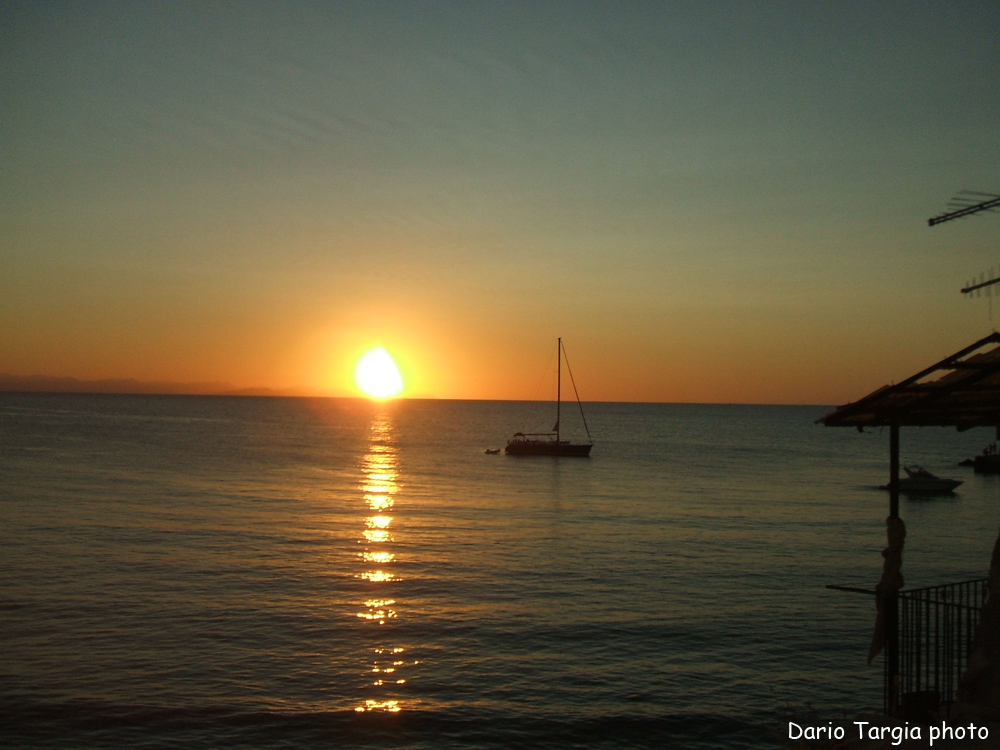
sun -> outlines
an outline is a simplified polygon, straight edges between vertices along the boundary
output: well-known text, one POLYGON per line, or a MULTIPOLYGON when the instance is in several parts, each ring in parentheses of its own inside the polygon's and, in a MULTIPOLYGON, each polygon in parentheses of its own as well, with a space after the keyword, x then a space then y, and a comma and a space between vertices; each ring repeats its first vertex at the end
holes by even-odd
POLYGON ((385 399, 397 396, 403 390, 403 382, 399 371, 390 354, 382 347, 378 347, 365 352, 360 358, 355 368, 355 380, 358 387, 365 395, 375 399, 385 399))

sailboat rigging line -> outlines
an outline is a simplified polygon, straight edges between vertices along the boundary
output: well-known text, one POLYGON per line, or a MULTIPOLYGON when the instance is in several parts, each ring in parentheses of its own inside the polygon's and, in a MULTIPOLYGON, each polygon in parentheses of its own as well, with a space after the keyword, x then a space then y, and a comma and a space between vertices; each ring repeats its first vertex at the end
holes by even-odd
POLYGON ((566 361, 567 367, 571 380, 583 423, 589 439, 593 443, 582 407, 582 403, 573 377, 569 361, 565 349, 564 345, 561 344, 561 338, 559 343, 562 347, 562 354, 566 361))
MULTIPOLYGON (((549 376, 551 365, 552 355, 551 351, 544 369, 539 376, 537 384, 531 399, 531 401, 536 401, 540 400, 539 396, 544 384, 549 376)), ((558 355, 558 347, 556 352, 558 355)))

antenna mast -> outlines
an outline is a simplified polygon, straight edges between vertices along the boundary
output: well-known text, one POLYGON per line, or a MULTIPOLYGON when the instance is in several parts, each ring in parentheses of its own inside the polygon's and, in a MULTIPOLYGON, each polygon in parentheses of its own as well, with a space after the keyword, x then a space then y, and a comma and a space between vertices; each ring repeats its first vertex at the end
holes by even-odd
MULTIPOLYGON (((928 219, 928 225, 932 227, 951 220, 983 212, 991 212, 996 208, 1000 207, 1000 195, 973 191, 962 191, 951 199, 949 204, 954 210, 939 215, 928 219)), ((992 286, 1000 282, 1000 277, 994 278, 991 267, 988 280, 985 273, 981 273, 978 282, 970 282, 960 290, 962 294, 972 295, 973 292, 979 298, 981 290, 985 289, 989 304, 989 315, 991 323, 993 319, 992 310, 992 286)))
POLYGON ((944 222, 985 211, 991 211, 995 208, 1000 207, 1000 195, 970 191, 962 191, 948 204, 955 209, 928 219, 928 225, 932 227, 944 222))

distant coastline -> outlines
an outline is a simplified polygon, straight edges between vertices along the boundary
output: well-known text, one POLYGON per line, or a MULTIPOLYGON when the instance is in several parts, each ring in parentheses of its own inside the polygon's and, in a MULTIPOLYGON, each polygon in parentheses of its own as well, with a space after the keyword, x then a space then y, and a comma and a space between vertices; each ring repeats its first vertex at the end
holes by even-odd
MULTIPOLYGON (((0 393, 67 393, 88 394, 237 396, 285 397, 298 398, 357 398, 354 394, 329 393, 307 388, 289 388, 281 389, 262 387, 248 387, 240 388, 224 382, 200 382, 142 381, 134 379, 103 379, 89 380, 67 377, 40 375, 23 376, 0 372, 0 393)), ((422 393, 405 397, 411 399, 437 399, 433 395, 422 393)))
POLYGON ((177 395, 280 396, 312 396, 316 394, 303 389, 238 388, 230 384, 215 382, 182 383, 163 381, 141 381, 133 379, 116 379, 84 380, 75 378, 38 375, 23 376, 0 373, 0 392, 75 393, 110 394, 177 395))
MULTIPOLYGON (((364 398, 356 394, 332 393, 306 388, 294 388, 278 389, 263 387, 250 387, 240 388, 224 382, 202 382, 142 381, 134 379, 103 379, 89 380, 70 377, 39 375, 23 376, 0 372, 0 393, 73 393, 82 394, 242 396, 305 398, 364 398)), ((584 403, 674 404, 724 406, 798 406, 819 407, 829 410, 834 408, 831 403, 771 403, 724 401, 714 402, 666 401, 654 402, 632 401, 608 401, 584 399, 584 403)), ((402 396, 400 400, 454 400, 545 401, 545 399, 490 399, 442 398, 433 394, 422 392, 402 396)))

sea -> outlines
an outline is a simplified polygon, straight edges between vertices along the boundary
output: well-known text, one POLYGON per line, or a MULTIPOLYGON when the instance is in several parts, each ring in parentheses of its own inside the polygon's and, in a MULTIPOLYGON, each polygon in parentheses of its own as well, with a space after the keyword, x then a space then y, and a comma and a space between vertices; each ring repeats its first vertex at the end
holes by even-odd
MULTIPOLYGON (((832 407, 605 403, 583 404, 594 447, 589 459, 487 455, 516 431, 547 430, 554 420, 552 404, 536 402, 329 399, 0 393, 0 746, 23 748, 777 748, 788 721, 833 720, 881 709, 882 662, 865 663, 875 615, 873 597, 825 588, 830 583, 872 589, 880 577, 888 503, 888 431, 827 428, 814 423, 832 407)), ((995 438, 992 430, 902 429, 902 462, 965 481, 952 496, 900 499, 908 531, 903 568, 907 588, 984 577, 1000 521, 1000 480, 956 465, 995 438)), ((585 438, 570 409, 564 405, 563 429, 585 438)))

